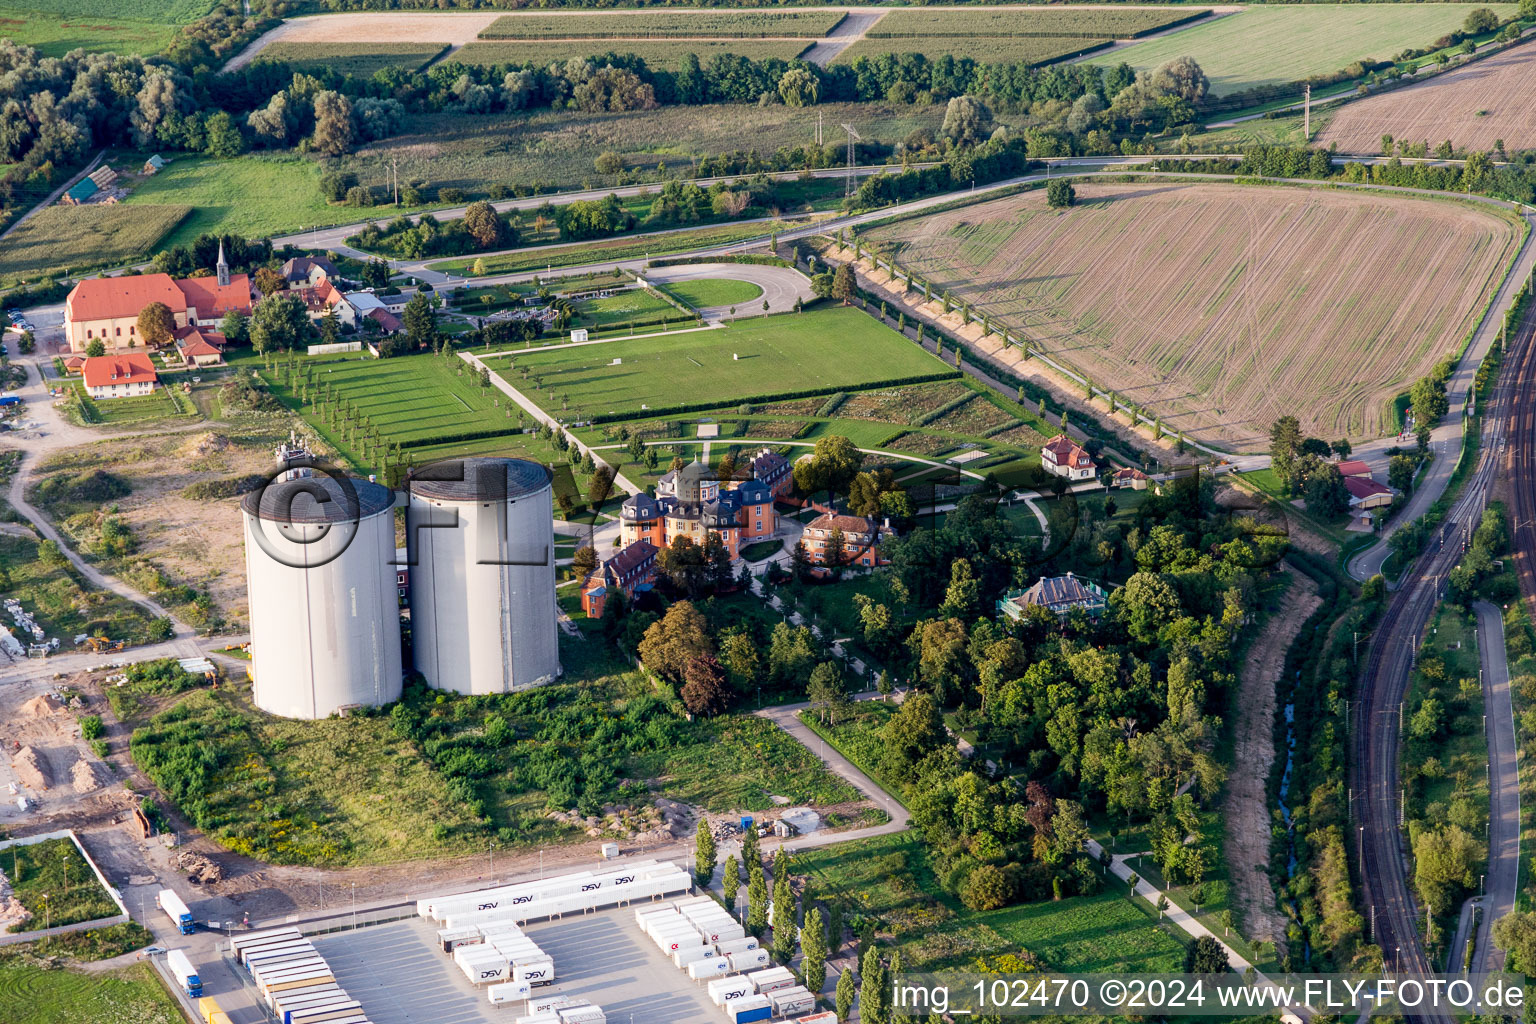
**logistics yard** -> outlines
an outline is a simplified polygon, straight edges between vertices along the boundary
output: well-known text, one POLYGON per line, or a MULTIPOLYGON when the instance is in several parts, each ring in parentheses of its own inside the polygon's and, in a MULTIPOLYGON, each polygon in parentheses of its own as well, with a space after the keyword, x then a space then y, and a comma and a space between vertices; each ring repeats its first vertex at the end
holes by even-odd
POLYGON ((1252 450, 1277 416, 1293 412, 1310 432, 1329 437, 1369 438, 1393 429, 1393 397, 1458 347, 1478 318, 1524 236, 1519 225, 1496 209, 1379 195, 1210 185, 1163 184, 1140 186, 1081 185, 1080 206, 1067 213, 1048 210, 1040 192, 878 228, 871 237, 904 267, 932 281, 935 301, 943 291, 1018 330, 1029 343, 1191 436, 1252 450))
POLYGON ((1536 754, 1533 536, 1536 194, 1532 3, 614 7, 590 0, 513 11, 464 0, 394 11, 368 0, 0 0, 0 796, 0 1021, 10 1024, 470 1024, 891 1024, 904 972, 1231 974, 1261 987, 1285 973, 1536 970, 1536 882, 1517 871, 1536 754))

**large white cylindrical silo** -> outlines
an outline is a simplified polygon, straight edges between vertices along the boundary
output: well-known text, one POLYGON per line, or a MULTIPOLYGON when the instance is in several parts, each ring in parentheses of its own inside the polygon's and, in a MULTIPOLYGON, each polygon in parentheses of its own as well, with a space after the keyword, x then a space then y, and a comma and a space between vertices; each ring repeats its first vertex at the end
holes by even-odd
POLYGON ((537 463, 505 458, 473 458, 434 464, 417 471, 410 480, 407 517, 411 588, 411 614, 415 665, 432 687, 467 694, 491 694, 522 690, 549 682, 560 676, 552 516, 552 473, 537 463))
POLYGON ((395 560, 394 495, 389 489, 365 480, 342 480, 300 468, 242 499, 251 629, 255 705, 271 713, 289 718, 318 719, 348 707, 381 705, 400 698, 403 672, 395 560))

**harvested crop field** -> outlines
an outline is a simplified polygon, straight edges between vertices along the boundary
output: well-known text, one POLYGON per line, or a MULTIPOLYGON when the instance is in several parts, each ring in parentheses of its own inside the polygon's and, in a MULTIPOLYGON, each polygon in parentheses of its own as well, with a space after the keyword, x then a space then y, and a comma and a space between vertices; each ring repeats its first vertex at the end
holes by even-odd
POLYGON ((1080 39, 1128 39, 1206 16, 1210 11, 1203 9, 1167 8, 1091 8, 971 9, 963 10, 922 8, 892 10, 865 33, 865 38, 953 37, 975 39, 998 36, 1021 37, 1072 37, 1080 39))
POLYGON ((834 63, 848 64, 860 57, 876 58, 888 54, 920 53, 932 60, 947 54, 970 57, 980 63, 1045 63, 1083 54, 1110 45, 1112 40, 1106 38, 1094 40, 1070 37, 987 37, 962 39, 951 36, 928 36, 916 38, 864 38, 854 43, 835 58, 834 63))
POLYGON ((1489 152, 1500 138, 1508 151, 1536 147, 1536 43, 1528 42, 1421 83, 1344 104, 1314 142, 1323 147, 1336 142, 1340 150, 1350 153, 1379 153, 1383 133, 1410 142, 1428 141, 1431 147, 1448 138, 1458 147, 1489 152))
POLYGON ((224 71, 234 70, 248 63, 276 43, 320 43, 343 44, 415 42, 460 45, 471 41, 500 16, 498 12, 434 12, 360 11, 293 18, 261 35, 225 65, 224 71))
POLYGON ((466 64, 523 64, 544 65, 573 58, 600 57, 610 53, 638 55, 651 69, 677 68, 688 53, 695 54, 703 66, 719 55, 730 54, 760 61, 776 59, 789 61, 797 57, 813 42, 795 39, 762 40, 756 39, 654 39, 593 38, 589 40, 537 41, 521 40, 482 41, 469 43, 450 56, 452 60, 466 64))
POLYGON ((479 34, 482 39, 542 39, 684 37, 777 37, 818 38, 832 30, 845 16, 839 11, 625 11, 605 10, 600 12, 545 13, 504 15, 479 34))
POLYGON ((1262 448, 1272 420, 1291 412, 1315 436, 1365 438, 1387 433, 1392 399, 1459 344, 1478 319, 1522 237, 1517 222, 1494 207, 1372 193, 1226 185, 1078 185, 1079 206, 1049 211, 1040 191, 889 225, 869 234, 874 243, 942 291, 1029 339, 1030 345, 1162 418, 1166 427, 1246 450, 1262 448))
MULTIPOLYGON (((1090 63, 1113 65, 1125 61, 1138 70, 1152 70, 1180 56, 1192 56, 1209 76, 1211 93, 1218 96, 1258 86, 1286 83, 1333 72, 1363 58, 1388 59, 1411 47, 1424 47, 1461 26, 1472 7, 1454 3, 1368 4, 1252 6, 1230 17, 1224 17, 1090 59, 1090 63)), ((1517 7, 1509 4, 1487 4, 1501 19, 1513 15, 1517 7)))
POLYGON ((328 68, 344 74, 367 77, 386 67, 400 67, 413 70, 421 68, 447 49, 447 44, 431 43, 315 43, 279 42, 267 48, 261 55, 262 60, 283 62, 300 71, 328 68))

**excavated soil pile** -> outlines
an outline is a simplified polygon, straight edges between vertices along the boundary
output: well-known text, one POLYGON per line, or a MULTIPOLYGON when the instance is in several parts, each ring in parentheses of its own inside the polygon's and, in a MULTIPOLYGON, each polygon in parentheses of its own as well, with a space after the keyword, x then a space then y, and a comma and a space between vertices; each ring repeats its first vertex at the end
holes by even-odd
POLYGON ((32 915, 14 896, 8 878, 0 871, 0 930, 8 930, 13 926, 28 921, 32 915))
POLYGON ((81 794, 89 793, 98 790, 106 784, 97 765, 81 757, 74 764, 71 769, 72 783, 74 791, 81 794))
POLYGON ((178 867, 187 874, 189 881, 200 884, 220 882, 224 876, 221 865, 204 854, 188 851, 180 854, 178 858, 178 867))
POLYGON ((37 790, 47 790, 51 783, 47 768, 33 747, 27 746, 17 751, 12 757, 12 767, 24 785, 37 790))
POLYGON ((62 708, 62 704, 50 694, 42 694, 24 703, 21 708, 23 714, 29 717, 39 718, 49 716, 62 708))

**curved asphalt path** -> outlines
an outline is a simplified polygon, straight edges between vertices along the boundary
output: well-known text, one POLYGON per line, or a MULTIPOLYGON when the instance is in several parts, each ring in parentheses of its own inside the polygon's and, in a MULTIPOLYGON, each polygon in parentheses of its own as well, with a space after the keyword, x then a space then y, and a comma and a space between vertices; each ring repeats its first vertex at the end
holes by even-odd
MULTIPOLYGON (((768 265, 721 263, 707 263, 655 268, 644 271, 644 278, 652 284, 661 285, 679 282, 727 278, 751 283, 762 290, 759 296, 735 305, 742 316, 763 314, 762 303, 768 302, 768 313, 791 312, 797 301, 810 302, 814 297, 808 278, 798 270, 768 265)), ((708 321, 731 316, 731 306, 715 306, 698 310, 708 321)))

